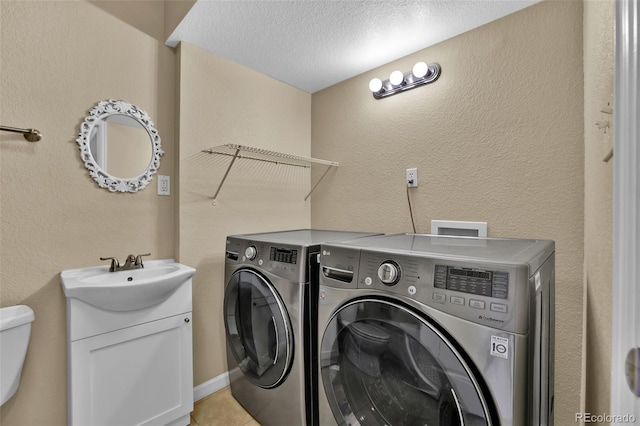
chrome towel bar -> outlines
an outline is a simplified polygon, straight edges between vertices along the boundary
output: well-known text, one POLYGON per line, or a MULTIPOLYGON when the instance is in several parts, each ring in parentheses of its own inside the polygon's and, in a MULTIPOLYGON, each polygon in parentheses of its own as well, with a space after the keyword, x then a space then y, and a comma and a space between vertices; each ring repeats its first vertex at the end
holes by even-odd
POLYGON ((18 133, 21 133, 27 141, 32 142, 36 142, 41 140, 42 134, 38 130, 34 129, 25 129, 17 128, 6 126, 0 126, 0 130, 18 133))

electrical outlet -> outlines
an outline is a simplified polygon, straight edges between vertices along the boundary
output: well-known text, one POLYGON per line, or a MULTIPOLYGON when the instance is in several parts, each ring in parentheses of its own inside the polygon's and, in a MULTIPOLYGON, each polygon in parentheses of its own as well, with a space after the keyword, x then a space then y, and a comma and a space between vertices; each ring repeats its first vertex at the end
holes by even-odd
POLYGON ((417 187, 418 185, 418 177, 417 168, 410 168, 406 169, 406 179, 407 187, 417 187))
POLYGON ((162 175, 158 175, 158 181, 157 194, 160 195, 170 195, 170 176, 162 175))

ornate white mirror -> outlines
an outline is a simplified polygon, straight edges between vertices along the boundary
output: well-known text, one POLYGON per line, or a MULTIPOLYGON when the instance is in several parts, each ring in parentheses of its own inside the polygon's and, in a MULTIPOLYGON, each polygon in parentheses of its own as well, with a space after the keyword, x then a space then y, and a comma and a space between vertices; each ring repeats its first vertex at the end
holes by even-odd
POLYGON ((117 100, 101 101, 91 110, 80 127, 80 134, 76 140, 79 145, 82 159, 91 176, 101 187, 113 192, 136 192, 146 187, 160 166, 160 158, 164 153, 161 146, 161 139, 150 118, 144 111, 125 101, 117 100))

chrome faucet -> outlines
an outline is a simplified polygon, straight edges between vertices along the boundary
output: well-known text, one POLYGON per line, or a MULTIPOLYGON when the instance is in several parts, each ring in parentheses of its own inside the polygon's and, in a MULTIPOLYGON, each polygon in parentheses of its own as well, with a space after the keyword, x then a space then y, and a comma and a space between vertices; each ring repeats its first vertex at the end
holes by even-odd
POLYGON ((143 262, 142 261, 142 257, 145 256, 150 256, 151 254, 152 253, 149 253, 145 254, 138 254, 135 259, 134 265, 134 269, 143 268, 144 268, 143 262))
POLYGON ((129 254, 126 259, 125 263, 120 268, 120 270, 128 270, 137 269, 138 267, 136 264, 136 258, 133 254, 129 254))
POLYGON ((111 260, 109 272, 115 272, 119 271, 126 270, 140 269, 144 267, 142 260, 142 256, 150 256, 151 252, 146 254, 140 254, 136 256, 132 254, 128 255, 124 264, 120 266, 118 259, 114 257, 100 257, 100 260, 111 260))
POLYGON ((110 269, 109 267, 109 272, 115 272, 119 270, 120 266, 119 261, 114 257, 100 257, 100 260, 111 260, 110 269))

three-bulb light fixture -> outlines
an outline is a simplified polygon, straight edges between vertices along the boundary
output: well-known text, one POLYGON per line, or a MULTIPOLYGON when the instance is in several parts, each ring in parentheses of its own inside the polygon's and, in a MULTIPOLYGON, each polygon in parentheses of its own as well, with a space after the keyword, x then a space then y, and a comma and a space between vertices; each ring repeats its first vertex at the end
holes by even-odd
POLYGON ((380 99, 403 91, 412 89, 416 87, 434 82, 440 75, 440 67, 438 63, 427 64, 424 62, 417 62, 414 66, 411 72, 404 74, 400 71, 396 70, 391 73, 388 79, 383 81, 376 77, 370 81, 369 86, 375 99, 380 99))

